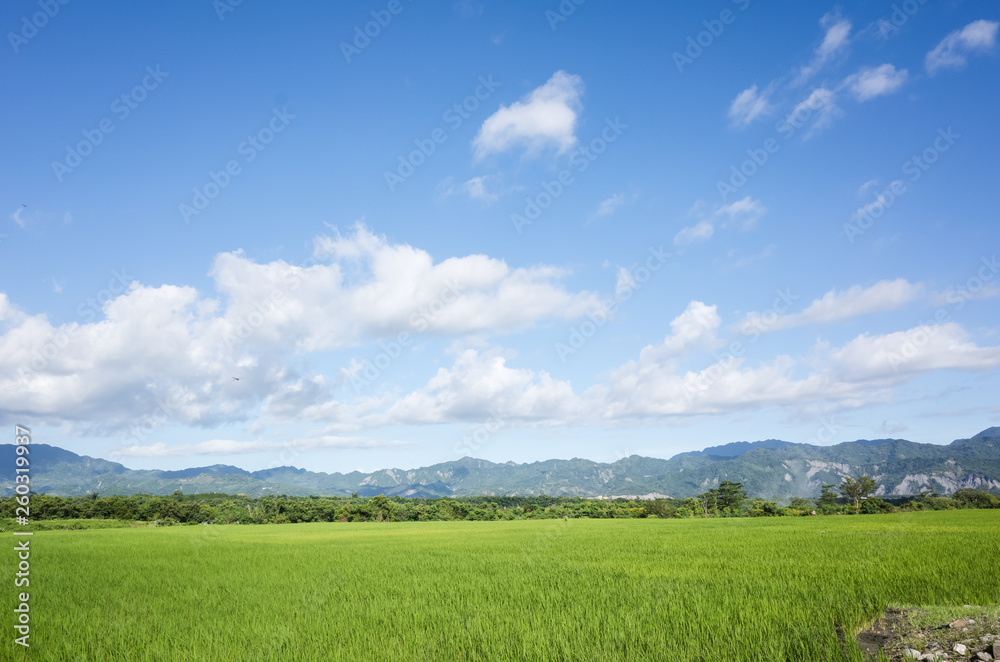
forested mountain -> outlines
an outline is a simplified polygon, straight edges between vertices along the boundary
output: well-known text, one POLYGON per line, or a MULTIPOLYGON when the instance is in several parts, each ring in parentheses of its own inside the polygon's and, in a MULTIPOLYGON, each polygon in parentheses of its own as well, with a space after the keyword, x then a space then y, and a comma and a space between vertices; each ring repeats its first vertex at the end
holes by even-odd
MULTIPOLYGON (((385 469, 369 473, 322 473, 289 466, 252 472, 224 464, 176 471, 132 470, 120 464, 41 444, 31 445, 31 484, 35 492, 66 496, 97 492, 104 495, 145 493, 163 495, 179 490, 189 493, 320 495, 393 495, 423 497, 483 495, 564 495, 594 497, 661 495, 673 497, 693 496, 725 480, 743 482, 750 497, 774 499, 817 496, 823 483, 839 484, 844 475, 872 474, 879 481, 879 495, 913 495, 925 489, 947 494, 964 487, 984 488, 1000 495, 1000 428, 993 427, 969 438, 942 445, 916 443, 901 439, 865 440, 822 446, 777 441, 739 442, 676 455, 668 460, 634 455, 608 464, 578 458, 527 463, 495 463, 471 457, 411 470, 385 469)), ((14 485, 14 445, 0 445, 0 494, 11 495, 14 485)))

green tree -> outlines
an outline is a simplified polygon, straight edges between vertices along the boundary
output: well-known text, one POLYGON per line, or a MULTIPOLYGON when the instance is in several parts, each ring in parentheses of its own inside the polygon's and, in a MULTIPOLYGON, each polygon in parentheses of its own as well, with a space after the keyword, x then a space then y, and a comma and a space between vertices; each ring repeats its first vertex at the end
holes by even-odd
POLYGON ((771 517, 781 515, 780 510, 776 503, 761 499, 757 499, 752 502, 747 513, 749 517, 771 517))
POLYGON ((823 484, 821 487, 821 494, 818 501, 820 506, 836 506, 837 493, 834 491, 837 485, 831 484, 823 484))
POLYGON ((952 496, 953 499, 963 505, 963 507, 980 508, 1000 508, 1000 499, 982 490, 978 491, 970 488, 963 488, 956 491, 952 496))
POLYGON ((796 497, 791 499, 789 506, 790 509, 802 512, 808 514, 813 508, 811 500, 796 497))
POLYGON ((714 516, 718 514, 718 492, 716 488, 712 488, 706 492, 697 496, 702 512, 705 517, 714 516))
POLYGON ((860 512, 861 501, 865 499, 876 491, 876 481, 870 476, 866 474, 861 476, 856 480, 849 477, 845 477, 839 488, 842 495, 850 502, 854 504, 855 514, 860 512))
POLYGON ((743 488, 743 484, 739 482, 722 481, 717 489, 717 502, 720 509, 725 514, 735 516, 740 514, 741 506, 747 497, 747 493, 743 488))
POLYGON ((395 504, 386 497, 380 494, 374 497, 369 501, 368 505, 372 518, 379 522, 386 521, 394 521, 395 504))

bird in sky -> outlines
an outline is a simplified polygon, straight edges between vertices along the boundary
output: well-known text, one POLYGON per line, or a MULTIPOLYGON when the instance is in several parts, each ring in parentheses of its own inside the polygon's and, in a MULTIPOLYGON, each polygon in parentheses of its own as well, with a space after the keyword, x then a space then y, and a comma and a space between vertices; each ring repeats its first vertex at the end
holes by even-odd
POLYGON ((238 381, 239 381, 239 378, 235 377, 233 377, 233 380, 238 381))

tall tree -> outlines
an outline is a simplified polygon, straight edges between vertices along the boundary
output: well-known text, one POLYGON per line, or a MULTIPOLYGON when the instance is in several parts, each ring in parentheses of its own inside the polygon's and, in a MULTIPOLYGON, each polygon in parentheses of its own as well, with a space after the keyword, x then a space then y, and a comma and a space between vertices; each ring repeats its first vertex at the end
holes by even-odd
POLYGON ((876 481, 870 476, 866 474, 861 476, 856 480, 846 476, 840 486, 840 491, 843 496, 854 504, 856 515, 860 510, 860 502, 875 492, 876 488, 876 481))
POLYGON ((823 484, 821 487, 821 494, 818 502, 820 506, 825 506, 827 505, 832 506, 836 505, 837 494, 834 490, 837 486, 834 484, 823 484))
POLYGON ((742 504, 747 497, 747 493, 743 488, 743 484, 739 482, 722 481, 717 489, 718 494, 717 499, 719 508, 725 513, 733 515, 739 515, 742 504))

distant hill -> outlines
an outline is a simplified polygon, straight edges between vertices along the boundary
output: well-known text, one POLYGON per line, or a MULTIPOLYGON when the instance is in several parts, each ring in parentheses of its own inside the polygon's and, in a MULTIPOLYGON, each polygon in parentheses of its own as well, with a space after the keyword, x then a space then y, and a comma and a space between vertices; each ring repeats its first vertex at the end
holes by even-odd
MULTIPOLYGON (((484 495, 539 495, 597 497, 662 495, 680 497, 694 496, 724 480, 743 482, 751 497, 778 498, 817 496, 824 483, 839 484, 844 476, 874 475, 880 484, 879 494, 897 496, 914 495, 925 489, 947 494, 964 487, 984 488, 1000 495, 1000 428, 993 427, 967 439, 957 440, 947 445, 922 444, 900 439, 861 440, 822 447, 775 440, 733 443, 680 454, 668 459, 632 456, 607 464, 578 458, 527 463, 496 463, 468 457, 417 469, 385 469, 369 473, 322 473, 289 466, 252 472, 223 464, 177 471, 133 470, 120 464, 76 454, 60 448, 37 443, 31 446, 32 485, 35 492, 66 496, 97 492, 105 495, 146 493, 162 495, 178 490, 189 493, 320 495, 377 495, 420 497, 484 495)), ((0 494, 12 494, 14 486, 14 445, 0 445, 0 494)))
POLYGON ((720 457, 736 457, 758 448, 773 450, 795 445, 794 443, 773 439, 753 442, 740 441, 718 446, 708 447, 700 451, 692 451, 674 456, 675 457, 682 455, 689 456, 706 455, 720 457))

